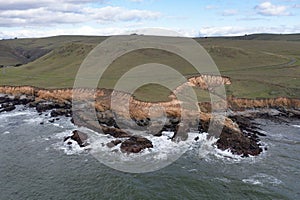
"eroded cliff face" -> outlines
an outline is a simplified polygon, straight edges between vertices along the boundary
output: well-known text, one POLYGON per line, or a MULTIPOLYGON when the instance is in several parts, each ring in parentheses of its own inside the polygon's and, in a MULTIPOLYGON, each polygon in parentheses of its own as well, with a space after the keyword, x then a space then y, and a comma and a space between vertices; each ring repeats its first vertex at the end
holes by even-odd
POLYGON ((300 107, 300 99, 292 99, 284 97, 273 98, 267 99, 249 99, 239 98, 229 97, 228 100, 229 107, 233 110, 242 110, 256 108, 278 108, 282 107, 287 108, 299 109, 300 107))
MULTIPOLYGON (((220 102, 216 102, 215 107, 217 113, 211 114, 211 102, 202 102, 198 103, 200 109, 195 109, 197 102, 182 102, 176 98, 176 95, 185 91, 186 87, 196 87, 213 92, 213 89, 222 85, 231 84, 230 79, 226 77, 221 77, 205 75, 202 76, 189 78, 187 83, 182 84, 174 90, 169 102, 146 102, 137 100, 127 93, 105 89, 44 89, 28 86, 0 86, 0 93, 16 96, 15 101, 24 104, 30 104, 36 107, 38 112, 43 112, 44 110, 55 109, 51 112, 51 116, 60 115, 71 116, 73 113, 73 118, 81 123, 79 125, 88 127, 95 131, 102 130, 105 134, 109 134, 116 138, 121 137, 129 137, 133 136, 119 128, 115 116, 120 117, 125 120, 125 127, 131 127, 132 119, 139 126, 147 127, 148 122, 151 121, 153 130, 149 129, 155 134, 161 131, 171 128, 174 132, 176 136, 183 139, 191 126, 195 127, 202 132, 208 132, 211 127, 209 123, 213 122, 216 127, 221 127, 219 138, 217 145, 219 149, 230 149, 234 152, 241 155, 258 155, 261 151, 256 134, 248 135, 249 131, 248 124, 244 122, 246 120, 233 120, 230 118, 222 116, 222 111, 227 108, 234 110, 242 110, 252 108, 300 108, 300 99, 290 99, 282 97, 271 99, 245 99, 230 97, 226 99, 220 98, 220 102), (155 125, 157 119, 165 118, 169 121, 161 128, 160 124, 155 125), (97 119, 93 118, 92 113, 84 112, 84 109, 96 109, 97 119), (58 102, 54 105, 45 103, 45 101, 58 102), (243 129, 247 130, 246 135, 243 129), (78 109, 75 105, 79 105, 78 109), (220 111, 220 116, 217 115, 220 111)), ((14 104, 2 104, 4 111, 14 109, 14 104)), ((3 99, 9 99, 8 96, 3 99)))
POLYGON ((227 77, 222 76, 204 75, 200 75, 202 76, 196 76, 188 79, 189 84, 196 87, 200 87, 200 88, 205 90, 209 88, 217 87, 221 85, 229 85, 231 84, 231 80, 227 77))
MULTIPOLYGON (((139 119, 147 118, 150 114, 153 117, 160 117, 163 115, 179 117, 184 110, 182 110, 182 102, 177 99, 176 95, 180 93, 190 86, 197 87, 206 90, 210 90, 221 85, 227 85, 231 84, 231 80, 227 77, 207 75, 198 76, 189 78, 187 82, 177 87, 174 91, 169 102, 146 102, 135 99, 129 94, 119 91, 114 91, 106 89, 98 89, 94 90, 90 89, 44 89, 28 86, 0 86, 0 93, 15 95, 28 95, 35 96, 36 100, 45 100, 62 102, 69 101, 67 102, 77 101, 90 102, 95 106, 96 110, 101 112, 112 109, 125 117, 129 117, 139 119)), ((233 110, 242 110, 256 108, 274 108, 283 107, 300 109, 300 99, 292 99, 284 97, 269 99, 247 99, 241 98, 229 97, 225 99, 220 98, 220 102, 215 102, 215 112, 219 108, 224 110, 224 105, 233 110)), ((212 110, 210 102, 199 102, 198 105, 201 109, 195 112, 203 113, 208 113, 212 110)), ((190 106, 194 108, 195 104, 190 106)), ((191 113, 191 115, 195 115, 195 113, 191 113)))

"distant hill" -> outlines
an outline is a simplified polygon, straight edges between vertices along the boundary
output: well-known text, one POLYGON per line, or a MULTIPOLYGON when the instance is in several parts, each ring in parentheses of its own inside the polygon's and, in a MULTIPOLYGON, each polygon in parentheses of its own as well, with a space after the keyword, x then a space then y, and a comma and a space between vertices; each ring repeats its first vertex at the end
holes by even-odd
POLYGON ((13 66, 21 64, 25 64, 35 60, 39 58, 53 50, 62 46, 68 43, 76 43, 97 44, 105 39, 107 37, 103 37, 79 36, 53 36, 55 37, 37 38, 15 39, 4 39, 0 41, 0 66, 2 65, 6 66, 11 65, 13 66))
POLYGON ((225 37, 217 37, 215 38, 220 38, 236 40, 264 40, 281 41, 300 41, 300 34, 271 34, 263 33, 261 34, 253 34, 241 36, 225 37))

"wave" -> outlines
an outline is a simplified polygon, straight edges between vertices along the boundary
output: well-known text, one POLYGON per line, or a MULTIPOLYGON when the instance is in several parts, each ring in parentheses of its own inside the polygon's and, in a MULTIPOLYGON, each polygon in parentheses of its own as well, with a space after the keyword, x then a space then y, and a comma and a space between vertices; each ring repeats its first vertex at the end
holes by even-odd
POLYGON ((300 128, 300 125, 290 125, 293 127, 300 128))
POLYGON ((261 173, 257 173, 259 174, 256 174, 245 179, 242 179, 243 182, 246 183, 254 185, 263 185, 267 184, 278 185, 282 184, 282 181, 273 176, 267 174, 261 173))

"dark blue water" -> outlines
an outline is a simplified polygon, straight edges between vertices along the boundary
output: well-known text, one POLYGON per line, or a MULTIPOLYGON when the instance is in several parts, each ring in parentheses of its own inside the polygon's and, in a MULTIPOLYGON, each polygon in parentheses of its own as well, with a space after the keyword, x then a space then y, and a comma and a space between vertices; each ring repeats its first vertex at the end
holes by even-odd
POLYGON ((300 199, 300 121, 294 121, 289 124, 278 124, 265 120, 257 120, 267 135, 261 139, 268 150, 258 157, 242 158, 234 156, 227 152, 195 146, 174 163, 165 168, 154 172, 142 174, 132 174, 118 171, 107 167, 90 155, 89 151, 79 148, 68 149, 61 140, 75 128, 67 118, 61 118, 53 124, 48 122, 49 117, 44 115, 39 116, 34 110, 24 110, 20 107, 16 111, 0 114, 0 136, 1 140, 0 151, 0 199, 143 199, 300 199), (44 122, 43 126, 39 122, 44 122))

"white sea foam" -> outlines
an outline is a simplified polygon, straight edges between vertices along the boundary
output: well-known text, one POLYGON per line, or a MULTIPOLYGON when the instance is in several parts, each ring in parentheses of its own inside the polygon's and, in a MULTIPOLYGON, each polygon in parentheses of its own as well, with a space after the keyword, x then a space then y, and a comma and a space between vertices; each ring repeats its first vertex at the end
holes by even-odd
POLYGON ((39 116, 40 117, 37 116, 35 116, 29 119, 24 119, 23 121, 26 123, 32 124, 36 124, 40 123, 44 121, 44 118, 39 116))
POLYGON ((300 125, 292 125, 293 127, 300 128, 300 125))
POLYGON ((256 185, 263 185, 267 184, 278 185, 282 184, 282 181, 273 176, 267 174, 261 173, 257 173, 259 174, 256 174, 245 179, 243 179, 241 180, 245 183, 256 185))
POLYGON ((5 131, 4 133, 3 131, 3 135, 6 135, 11 133, 9 131, 5 131))
POLYGON ((0 114, 0 119, 5 118, 9 118, 19 116, 26 115, 30 115, 31 113, 30 111, 24 110, 26 111, 22 111, 8 112, 4 112, 0 114))
MULTIPOLYGON (((152 142, 153 148, 149 148, 145 149, 138 153, 133 153, 129 154, 121 152, 120 148, 120 144, 110 149, 106 144, 116 139, 111 136, 99 134, 94 137, 90 137, 91 154, 96 158, 105 164, 109 166, 115 167, 120 170, 121 169, 125 170, 140 169, 137 165, 140 165, 141 168, 151 170, 156 168, 156 166, 158 170, 161 163, 167 163, 175 158, 177 154, 181 155, 194 142, 194 138, 200 133, 189 133, 189 138, 185 141, 175 142, 171 140, 170 135, 173 135, 175 133, 167 132, 163 132, 162 136, 158 137, 150 135, 142 135, 148 139, 152 142)), ((120 140, 126 140, 126 138, 120 140)))
POLYGON ((213 179, 218 180, 222 182, 229 183, 232 181, 227 178, 221 177, 223 178, 221 178, 218 177, 213 179))
POLYGON ((64 151, 65 154, 70 155, 79 154, 85 151, 85 150, 84 146, 83 148, 79 146, 77 142, 69 138, 65 141, 64 141, 62 146, 60 146, 60 149, 64 151))

